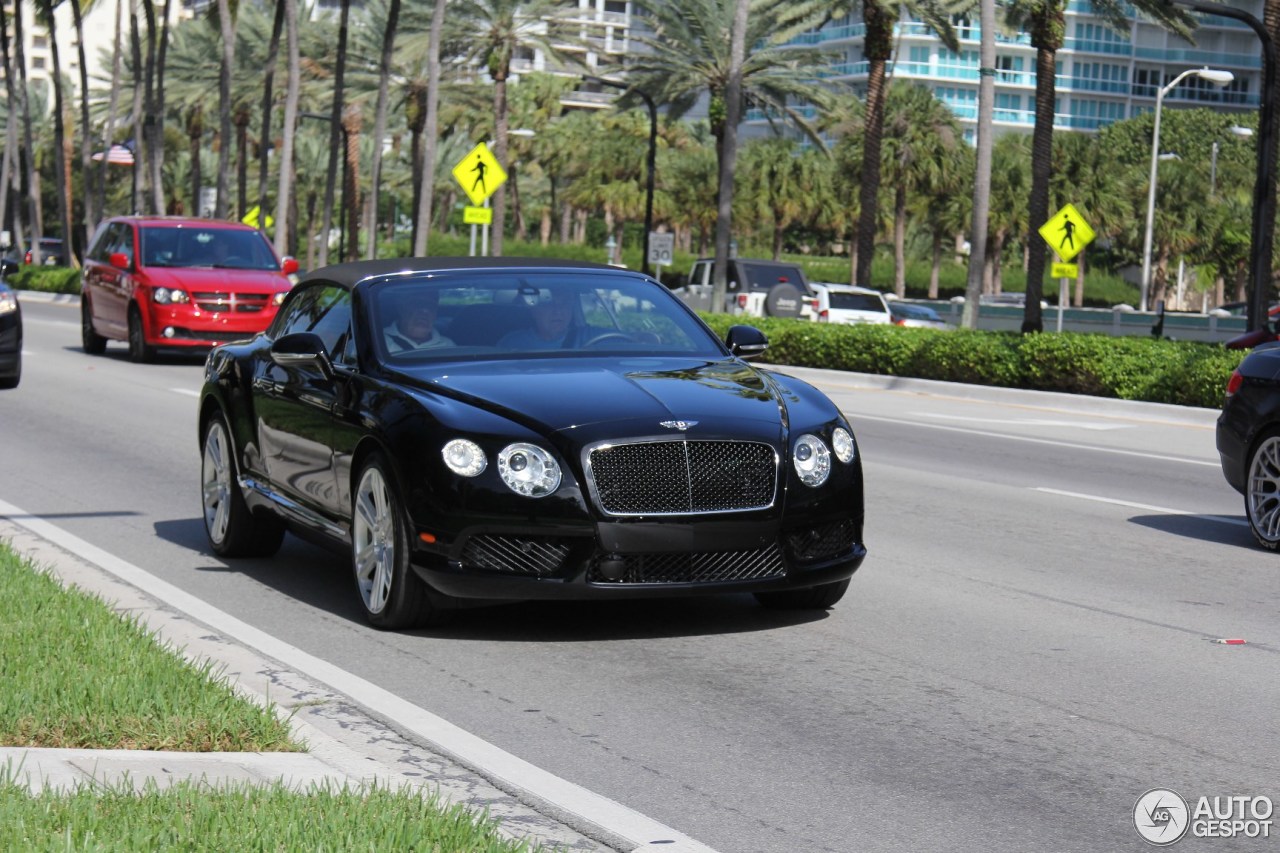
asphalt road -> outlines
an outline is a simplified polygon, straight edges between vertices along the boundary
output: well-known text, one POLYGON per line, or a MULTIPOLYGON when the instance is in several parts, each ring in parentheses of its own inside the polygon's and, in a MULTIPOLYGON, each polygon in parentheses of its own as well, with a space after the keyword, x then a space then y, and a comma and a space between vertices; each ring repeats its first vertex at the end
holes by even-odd
MULTIPOLYGON (((1160 410, 1137 407, 1122 414, 1045 405, 1029 394, 1003 403, 859 386, 839 374, 809 371, 854 421, 867 476, 867 559, 844 601, 825 617, 796 617, 765 612, 747 597, 629 604, 533 603, 478 609, 443 631, 387 634, 364 625, 344 558, 289 537, 276 559, 224 562, 206 552, 200 516, 195 408, 200 358, 133 366, 117 343, 102 358, 81 354, 75 306, 25 303, 26 351, 22 386, 0 394, 0 496, 315 655, 327 659, 554 773, 629 806, 722 851, 1140 850, 1131 815, 1136 799, 1150 788, 1169 787, 1188 797, 1266 794, 1280 801, 1280 741, 1275 726, 1280 702, 1280 557, 1257 550, 1242 519, 1242 499, 1221 478, 1210 426, 1169 421, 1160 410), (1247 638, 1244 647, 1211 643, 1209 639, 1247 638)), ((1274 840, 1186 839, 1178 850, 1274 850, 1274 840)))

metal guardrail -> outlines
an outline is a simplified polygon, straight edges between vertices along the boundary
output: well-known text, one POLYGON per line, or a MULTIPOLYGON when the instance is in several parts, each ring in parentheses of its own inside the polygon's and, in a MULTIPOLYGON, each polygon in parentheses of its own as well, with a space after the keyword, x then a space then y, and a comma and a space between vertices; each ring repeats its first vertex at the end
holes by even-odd
MULTIPOLYGON (((1119 309, 1063 308, 1062 331, 1103 334, 1114 336, 1150 336, 1159 318, 1159 313, 1119 309)), ((1243 334, 1247 329, 1247 319, 1242 316, 1221 317, 1211 315, 1165 312, 1162 337, 1178 340, 1224 342, 1243 334)), ((1024 316, 1024 308, 1019 305, 981 305, 978 314, 978 329, 1019 332, 1024 316)), ((944 320, 953 325, 959 325, 964 305, 947 301, 903 300, 933 308, 944 320)), ((1058 307, 1049 306, 1042 309, 1043 324, 1046 331, 1057 331, 1058 307)))

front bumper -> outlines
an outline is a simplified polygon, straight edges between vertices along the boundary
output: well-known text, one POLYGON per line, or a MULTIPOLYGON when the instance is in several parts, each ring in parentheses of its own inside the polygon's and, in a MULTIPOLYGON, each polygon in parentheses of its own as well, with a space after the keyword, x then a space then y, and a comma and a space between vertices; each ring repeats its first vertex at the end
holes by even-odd
POLYGON ((146 340, 149 345, 157 347, 209 347, 233 341, 251 339, 265 330, 276 315, 277 309, 274 305, 252 313, 238 314, 205 312, 190 304, 168 305, 151 304, 146 331, 146 340))
POLYGON ((416 571, 432 588, 453 597, 491 599, 606 599, 684 596, 806 588, 848 579, 866 558, 859 519, 836 517, 816 522, 808 520, 786 528, 777 522, 731 521, 597 523, 588 528, 470 529, 457 539, 444 558, 421 550, 414 562, 416 571))

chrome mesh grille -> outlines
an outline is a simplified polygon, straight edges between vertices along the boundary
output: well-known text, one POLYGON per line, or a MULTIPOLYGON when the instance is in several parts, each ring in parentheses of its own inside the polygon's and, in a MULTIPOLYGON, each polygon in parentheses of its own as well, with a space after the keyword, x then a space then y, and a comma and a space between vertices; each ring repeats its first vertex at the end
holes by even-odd
POLYGON ((600 559, 593 561, 587 576, 588 582, 603 584, 653 584, 702 583, 764 579, 784 575, 785 567, 780 549, 774 544, 762 549, 743 551, 690 553, 686 552, 631 554, 619 556, 625 567, 620 577, 614 579, 606 578, 600 569, 600 559))
POLYGON ((222 292, 224 291, 202 292, 192 291, 191 298, 200 310, 210 313, 257 313, 265 309, 274 294, 222 292))
POLYGON ((689 441, 679 440, 616 445, 598 448, 591 453, 589 470, 595 493, 603 511, 615 515, 649 515, 727 512, 766 508, 773 503, 776 485, 776 460, 773 448, 764 443, 729 441, 689 441))
POLYGON ((467 568, 529 576, 547 576, 559 573, 570 550, 570 544, 564 539, 545 537, 520 537, 483 534, 471 537, 463 548, 462 563, 467 568))

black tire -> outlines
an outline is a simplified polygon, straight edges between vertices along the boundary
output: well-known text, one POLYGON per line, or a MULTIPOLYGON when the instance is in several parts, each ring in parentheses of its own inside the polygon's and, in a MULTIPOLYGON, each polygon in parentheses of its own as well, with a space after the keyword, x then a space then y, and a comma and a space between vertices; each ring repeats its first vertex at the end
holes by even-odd
POLYGON ((1255 538, 1262 547, 1275 552, 1280 546, 1280 430, 1272 429, 1262 435, 1251 450, 1246 473, 1244 496, 1246 516, 1255 538))
POLYGON ((15 388, 20 384, 21 374, 21 356, 19 352, 15 366, 15 370, 13 374, 8 376, 0 377, 0 389, 11 389, 15 388))
POLYGON ((785 610, 828 610, 841 600, 850 585, 850 578, 840 581, 809 588, 771 592, 759 592, 754 594, 759 604, 768 609, 785 610))
POLYGON ((352 499, 352 569, 358 595, 368 621, 375 627, 389 630, 440 625, 452 618, 452 610, 441 595, 432 592, 411 566, 410 526, 393 479, 382 456, 373 453, 366 461, 356 478, 352 499))
POLYGON ((248 507, 238 485, 234 446, 230 430, 220 411, 206 423, 201 439, 202 455, 202 514, 209 543, 214 553, 224 557, 262 557, 274 554, 282 543, 285 527, 279 519, 264 515, 255 515, 248 507))
POLYGON ((789 284, 778 284, 769 291, 765 301, 765 313, 769 316, 794 318, 800 316, 803 305, 801 293, 796 286, 789 284))
POLYGON ((148 363, 154 360, 155 349, 146 343, 140 312, 136 306, 131 306, 128 315, 128 345, 130 359, 136 363, 148 363))
POLYGON ((81 295, 81 323, 82 345, 84 353, 92 355, 101 355, 105 350, 108 339, 97 334, 92 325, 92 310, 87 295, 81 295))

